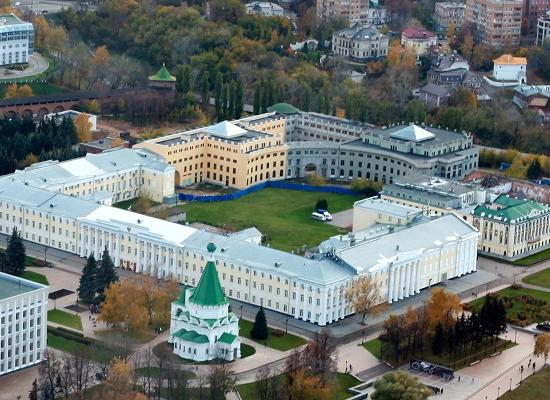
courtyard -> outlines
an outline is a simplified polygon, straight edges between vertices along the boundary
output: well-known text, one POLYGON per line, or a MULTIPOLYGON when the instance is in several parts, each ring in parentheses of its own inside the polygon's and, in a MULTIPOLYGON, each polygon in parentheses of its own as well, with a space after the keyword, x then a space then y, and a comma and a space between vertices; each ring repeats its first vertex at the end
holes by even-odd
POLYGON ((245 196, 237 200, 204 203, 196 202, 190 202, 180 206, 187 214, 188 222, 199 222, 223 228, 229 231, 236 231, 256 226, 267 238, 267 243, 274 248, 285 251, 295 251, 304 247, 313 247, 331 236, 348 233, 345 230, 311 218, 311 214, 314 210, 317 200, 326 199, 328 203, 328 211, 333 214, 353 207, 354 202, 360 200, 361 196, 346 195, 336 194, 267 188, 245 196))

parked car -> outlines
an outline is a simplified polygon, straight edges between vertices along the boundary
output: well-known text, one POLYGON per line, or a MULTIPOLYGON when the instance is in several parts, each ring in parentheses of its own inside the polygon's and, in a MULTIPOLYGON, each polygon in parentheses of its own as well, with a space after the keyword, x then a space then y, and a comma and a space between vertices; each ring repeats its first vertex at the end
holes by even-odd
POLYGON ((316 220, 323 221, 323 222, 327 220, 324 214, 322 214, 317 212, 313 212, 311 215, 312 218, 316 220))
POLYGON ((547 332, 550 332, 550 321, 547 321, 537 324, 536 328, 539 330, 547 332))
POLYGON ((326 210, 322 209, 318 209, 316 212, 316 213, 324 215, 325 219, 329 221, 332 220, 332 215, 326 210))

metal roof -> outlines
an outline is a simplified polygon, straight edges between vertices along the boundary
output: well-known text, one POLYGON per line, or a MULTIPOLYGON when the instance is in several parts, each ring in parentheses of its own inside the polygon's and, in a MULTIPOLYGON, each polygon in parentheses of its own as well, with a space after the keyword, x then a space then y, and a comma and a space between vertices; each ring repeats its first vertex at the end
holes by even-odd
POLYGON ((0 300, 8 299, 8 298, 31 292, 40 289, 45 288, 46 286, 25 279, 0 272, 0 300))

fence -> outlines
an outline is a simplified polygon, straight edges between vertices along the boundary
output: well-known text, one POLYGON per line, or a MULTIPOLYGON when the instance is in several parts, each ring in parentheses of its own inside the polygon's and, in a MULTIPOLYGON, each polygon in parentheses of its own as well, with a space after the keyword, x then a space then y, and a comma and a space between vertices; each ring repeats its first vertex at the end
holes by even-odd
POLYGON ((197 195, 181 193, 178 194, 178 201, 185 201, 210 202, 235 200, 251 193, 253 193, 269 187, 273 188, 314 192, 334 193, 348 195, 357 195, 358 193, 350 189, 336 186, 314 186, 303 184, 292 183, 283 181, 268 181, 229 194, 219 195, 197 195))

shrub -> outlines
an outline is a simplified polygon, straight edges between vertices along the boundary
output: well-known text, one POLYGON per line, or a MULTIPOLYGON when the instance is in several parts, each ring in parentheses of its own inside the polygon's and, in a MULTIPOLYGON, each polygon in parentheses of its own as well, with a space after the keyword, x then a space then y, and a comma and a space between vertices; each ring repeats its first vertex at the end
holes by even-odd
POLYGON ((518 283, 515 283, 511 285, 511 288, 517 290, 522 288, 522 285, 518 283))
POLYGON ((285 335, 285 332, 281 330, 277 329, 272 329, 271 332, 272 335, 277 337, 281 337, 285 335))
POLYGON ((61 329, 48 326, 47 332, 53 335, 62 337, 68 340, 70 340, 89 346, 95 343, 95 340, 93 339, 78 335, 71 332, 67 329, 61 329))

